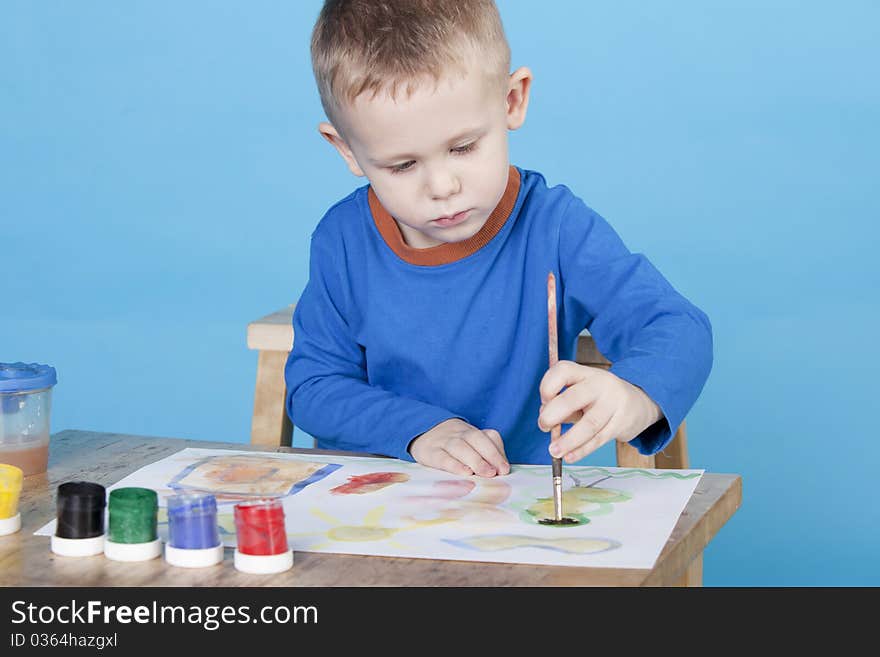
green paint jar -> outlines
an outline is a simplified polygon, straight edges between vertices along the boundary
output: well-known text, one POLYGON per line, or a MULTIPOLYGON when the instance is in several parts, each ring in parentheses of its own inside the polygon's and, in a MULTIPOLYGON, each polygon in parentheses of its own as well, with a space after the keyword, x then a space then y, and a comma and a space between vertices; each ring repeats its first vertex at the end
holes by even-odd
POLYGON ((123 544, 133 544, 150 543, 157 540, 157 529, 158 497, 154 490, 136 487, 128 487, 112 490, 109 495, 109 524, 108 539, 114 543, 123 544))

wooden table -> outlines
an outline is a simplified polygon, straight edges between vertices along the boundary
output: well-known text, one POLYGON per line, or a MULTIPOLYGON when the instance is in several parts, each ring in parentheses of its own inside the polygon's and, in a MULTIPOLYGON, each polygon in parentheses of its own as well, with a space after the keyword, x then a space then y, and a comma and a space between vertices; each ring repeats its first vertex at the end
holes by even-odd
POLYGON ((87 480, 110 486, 138 469, 186 447, 221 448, 250 451, 337 454, 351 453, 281 447, 270 448, 241 444, 209 442, 68 430, 51 436, 48 472, 25 478, 20 504, 22 531, 0 538, 0 586, 294 586, 453 586, 474 587, 547 586, 666 586, 677 582, 690 563, 700 557, 704 548, 741 504, 742 484, 739 475, 704 474, 652 570, 564 567, 318 553, 296 552, 292 570, 273 576, 246 575, 233 569, 231 548, 226 549, 223 563, 206 569, 185 569, 168 566, 162 558, 136 563, 114 562, 103 557, 69 558, 56 556, 49 550, 49 538, 32 534, 55 517, 55 494, 58 484, 73 480, 87 480))

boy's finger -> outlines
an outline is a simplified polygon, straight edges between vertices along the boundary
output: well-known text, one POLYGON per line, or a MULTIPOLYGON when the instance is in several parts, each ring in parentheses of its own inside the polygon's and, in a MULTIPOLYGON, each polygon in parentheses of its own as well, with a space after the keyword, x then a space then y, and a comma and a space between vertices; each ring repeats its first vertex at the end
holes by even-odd
POLYGON ((599 386, 592 386, 583 381, 568 388, 543 405, 543 408, 538 419, 538 426, 543 431, 549 431, 555 426, 566 422, 566 420, 582 410, 586 409, 596 401, 601 393, 599 386))
MULTIPOLYGON (((571 415, 561 422, 564 424, 573 424, 577 422, 583 415, 583 410, 579 409, 571 415)), ((543 410, 545 406, 542 404, 539 409, 539 416, 543 410)))
POLYGON ((497 431, 489 429, 490 430, 476 430, 467 435, 466 440, 470 445, 485 461, 492 468, 492 473, 484 476, 493 476, 498 473, 502 472, 506 474, 507 465, 507 460, 503 450, 503 444, 501 440, 500 435, 497 431))
POLYGON ((601 433, 610 422, 613 414, 601 407, 595 407, 584 413, 582 418, 549 447, 551 455, 558 458, 565 457, 571 453, 576 451, 589 442, 597 435, 601 433))
POLYGON ((548 370, 543 377, 539 386, 539 391, 542 403, 546 403, 556 396, 563 387, 572 385, 581 381, 593 374, 591 368, 569 361, 560 361, 548 370))
POLYGON ((484 429, 482 434, 486 435, 495 447, 495 452, 486 453, 481 451, 481 455, 494 466, 498 474, 509 474, 509 465, 504 448, 503 441, 499 432, 493 429, 484 429))
POLYGON ((572 463, 578 461, 593 452, 606 443, 613 439, 616 432, 616 427, 614 422, 609 422, 602 430, 597 433, 587 442, 572 452, 565 456, 565 462, 572 463))
POLYGON ((467 466, 446 452, 439 449, 435 454, 431 466, 457 475, 469 476, 475 473, 467 466))
POLYGON ((504 453, 503 441, 499 432, 494 429, 487 428, 482 430, 492 441, 494 443, 501 453, 504 453))
MULTIPOLYGON (((495 467, 485 460, 474 448, 469 441, 461 440, 455 440, 446 447, 446 452, 472 470, 473 474, 486 477, 490 477, 495 475, 496 471, 495 467)), ((491 444, 491 442, 480 430, 475 430, 484 441, 491 444)))

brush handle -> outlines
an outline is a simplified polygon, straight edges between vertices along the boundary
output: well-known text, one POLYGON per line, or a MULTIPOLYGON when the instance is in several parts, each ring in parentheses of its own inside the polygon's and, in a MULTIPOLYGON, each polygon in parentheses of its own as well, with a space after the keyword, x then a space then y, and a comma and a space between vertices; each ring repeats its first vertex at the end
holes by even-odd
MULTIPOLYGON (((551 271, 548 275, 547 286, 548 320, 549 369, 558 363, 558 343, 557 320, 556 287, 554 274, 551 271)), ((554 476, 561 476, 561 459, 553 458, 553 470, 554 476)), ((551 430, 551 443, 556 441, 560 437, 561 429, 560 425, 556 425, 551 430)))
MULTIPOLYGON (((551 368, 558 363, 558 340, 556 294, 555 275, 550 271, 547 282, 549 366, 551 368)), ((562 462, 560 458, 553 458, 552 463, 554 518, 559 523, 562 519, 562 501, 561 496, 562 462)), ((551 443, 559 439, 561 431, 560 424, 551 428, 551 443)))

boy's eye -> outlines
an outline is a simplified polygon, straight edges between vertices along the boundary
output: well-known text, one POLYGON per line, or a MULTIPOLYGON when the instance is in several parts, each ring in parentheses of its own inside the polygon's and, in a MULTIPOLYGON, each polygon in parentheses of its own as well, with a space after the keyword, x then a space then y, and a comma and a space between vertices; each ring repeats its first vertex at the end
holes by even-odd
POLYGON ((416 163, 413 161, 409 161, 402 164, 390 167, 392 173, 401 173, 406 171, 412 167, 416 163))
MULTIPOLYGON (((410 161, 389 167, 390 171, 393 173, 402 173, 410 169, 415 165, 415 161, 410 161)), ((475 141, 462 146, 452 148, 451 152, 458 154, 464 154, 472 151, 475 149, 477 142, 475 141)))

